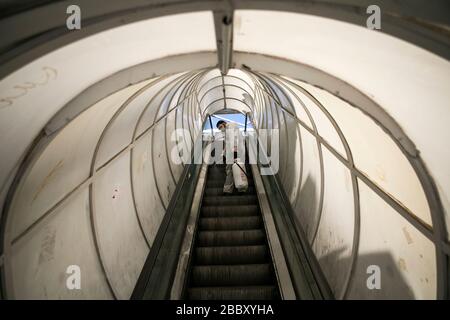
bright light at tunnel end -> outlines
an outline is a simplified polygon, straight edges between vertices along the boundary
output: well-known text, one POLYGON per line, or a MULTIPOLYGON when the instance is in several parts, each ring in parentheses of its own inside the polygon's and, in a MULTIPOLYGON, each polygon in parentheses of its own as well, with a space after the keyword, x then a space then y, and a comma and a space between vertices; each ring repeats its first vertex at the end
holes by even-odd
POLYGON ((260 129, 257 133, 254 131, 244 133, 235 129, 228 129, 213 136, 208 134, 202 134, 200 138, 195 141, 193 148, 190 143, 184 144, 178 142, 189 136, 189 131, 185 129, 175 129, 171 135, 172 142, 175 142, 170 153, 172 163, 177 165, 182 164, 232 164, 236 162, 261 165, 261 175, 274 175, 278 173, 279 167, 279 156, 280 148, 279 129, 260 129), (270 149, 270 154, 266 151, 270 149))
MULTIPOLYGON (((0 0, 0 45, 0 300, 32 299, 43 300, 153 300, 133 307, 153 318, 238 318, 285 319, 307 315, 308 300, 450 300, 450 150, 445 144, 450 138, 450 86, 450 0, 386 0, 372 1, 348 0, 215 0, 96 1, 0 0), (290 303, 286 300, 302 300, 303 305, 290 303)), ((334 304, 312 304, 311 315, 334 310, 334 304)), ((369 312, 385 314, 385 309, 369 307, 369 312)), ((415 311, 410 305, 401 311, 415 311)))

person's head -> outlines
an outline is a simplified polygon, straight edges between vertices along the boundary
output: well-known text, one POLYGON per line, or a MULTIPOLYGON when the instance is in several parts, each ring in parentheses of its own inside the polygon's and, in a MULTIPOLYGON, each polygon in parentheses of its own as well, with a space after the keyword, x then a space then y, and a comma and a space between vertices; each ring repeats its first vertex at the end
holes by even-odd
POLYGON ((216 126, 219 130, 224 131, 225 131, 226 127, 226 122, 222 120, 219 120, 216 124, 216 126))

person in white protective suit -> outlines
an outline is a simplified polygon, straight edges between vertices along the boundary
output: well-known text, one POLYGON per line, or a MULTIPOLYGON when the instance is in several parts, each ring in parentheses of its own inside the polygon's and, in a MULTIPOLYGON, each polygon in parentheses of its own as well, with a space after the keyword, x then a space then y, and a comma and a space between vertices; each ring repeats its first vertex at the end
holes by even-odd
POLYGON ((245 148, 241 134, 237 126, 232 123, 228 123, 225 121, 221 120, 216 123, 217 128, 225 134, 223 156, 227 153, 233 157, 233 163, 226 162, 226 179, 224 184, 223 191, 226 194, 232 194, 235 187, 240 192, 246 192, 248 189, 248 184, 247 175, 245 169, 245 148), (227 146, 231 146, 231 150, 226 150, 227 146), (240 156, 244 159, 241 159, 237 156, 240 156))

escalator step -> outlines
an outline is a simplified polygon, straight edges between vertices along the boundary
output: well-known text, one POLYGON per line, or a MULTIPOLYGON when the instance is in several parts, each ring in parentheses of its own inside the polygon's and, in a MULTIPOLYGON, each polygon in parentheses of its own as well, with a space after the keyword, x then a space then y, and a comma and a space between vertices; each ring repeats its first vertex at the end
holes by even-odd
POLYGON ((225 173, 214 173, 212 174, 208 174, 207 180, 220 180, 225 181, 226 176, 225 173))
POLYGON ((194 266, 192 269, 192 276, 191 281, 192 286, 234 286, 259 285, 272 284, 272 276, 270 264, 250 264, 246 265, 234 265, 194 266))
POLYGON ((207 179, 206 184, 206 188, 215 187, 223 187, 225 180, 226 179, 215 180, 211 179, 207 179))
MULTIPOLYGON (((226 177, 226 172, 221 172, 218 171, 214 172, 209 172, 207 178, 208 180, 212 180, 217 179, 224 180, 226 177)), ((250 175, 247 171, 247 177, 250 178, 252 177, 251 174, 250 175)))
POLYGON ((253 245, 264 244, 265 239, 265 235, 262 229, 255 230, 247 230, 225 231, 199 231, 197 239, 198 243, 196 244, 199 246, 228 246, 253 245))
POLYGON ((262 221, 260 216, 253 216, 249 217, 233 217, 211 218, 201 218, 199 222, 199 226, 200 230, 240 230, 259 229, 262 225, 262 221))
POLYGON ((208 206, 203 206, 201 209, 201 213, 203 217, 229 217, 250 216, 254 216, 259 214, 259 207, 256 205, 249 205, 245 206, 228 206, 224 207, 208 206))
MULTIPOLYGON (((223 187, 213 187, 209 188, 206 188, 205 191, 205 196, 222 196, 224 195, 223 191, 223 187)), ((255 194, 255 189, 252 185, 250 188, 250 185, 246 193, 234 193, 237 195, 248 195, 255 194)))
POLYGON ((192 288, 188 290, 189 299, 194 300, 267 300, 274 299, 277 295, 277 291, 275 286, 248 286, 246 287, 202 287, 192 288))
POLYGON ((213 300, 229 299, 236 300, 250 299, 254 300, 279 299, 279 294, 263 223, 250 166, 246 166, 248 175, 249 189, 244 193, 223 194, 223 186, 226 178, 225 165, 213 165, 208 168, 206 184, 203 196, 201 209, 191 261, 189 283, 186 293, 187 299, 200 300, 208 299, 213 300))
POLYGON ((203 198, 203 200, 202 204, 206 206, 210 205, 217 206, 238 205, 242 205, 257 204, 257 196, 255 195, 241 195, 233 196, 235 195, 231 195, 227 196, 207 196, 203 198))
POLYGON ((220 164, 216 164, 210 165, 208 170, 221 169, 225 170, 226 164, 224 163, 220 164))
POLYGON ((195 251, 196 255, 195 265, 222 265, 245 264, 255 264, 268 262, 270 257, 267 246, 265 245, 255 245, 253 246, 236 246, 214 247, 197 247, 195 251))

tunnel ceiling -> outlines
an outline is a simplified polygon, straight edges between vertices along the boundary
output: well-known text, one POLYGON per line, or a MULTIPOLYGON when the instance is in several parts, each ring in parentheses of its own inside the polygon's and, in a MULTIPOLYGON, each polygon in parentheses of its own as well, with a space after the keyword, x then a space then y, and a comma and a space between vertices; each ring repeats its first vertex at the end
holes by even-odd
MULTIPOLYGON (((227 110, 248 114, 256 130, 280 129, 280 154, 279 177, 317 255, 324 259, 322 265, 337 298, 358 297, 358 289, 352 285, 360 275, 360 261, 365 261, 365 254, 375 248, 383 253, 382 239, 387 253, 401 256, 409 266, 419 251, 426 263, 409 269, 410 277, 406 281, 418 297, 435 297, 439 277, 433 246, 433 222, 427 196, 413 167, 394 139, 369 117, 343 100, 328 92, 301 81, 277 75, 231 69, 225 76, 217 69, 204 69, 156 77, 122 89, 90 106, 37 148, 19 180, 9 208, 5 242, 10 253, 6 258, 10 266, 8 286, 12 295, 18 297, 39 296, 39 287, 20 271, 20 266, 30 264, 28 252, 39 251, 37 237, 58 237, 66 246, 71 245, 70 237, 59 235, 59 228, 51 232, 58 220, 72 215, 73 223, 83 226, 90 223, 75 213, 88 198, 87 214, 91 217, 91 235, 79 245, 87 252, 84 263, 95 269, 90 259, 100 261, 100 269, 92 272, 104 274, 108 283, 92 288, 92 296, 126 298, 131 294, 133 281, 124 279, 122 275, 131 271, 124 266, 116 265, 114 261, 134 261, 130 278, 136 278, 181 174, 182 166, 171 160, 170 153, 189 154, 209 115, 227 110), (139 253, 122 252, 109 244, 106 238, 128 231, 139 253), (391 237, 402 229, 415 244, 407 251, 399 240, 391 237), (109 212, 127 212, 116 226, 110 224, 109 212), (368 237, 375 225, 385 229, 384 236, 368 237), (428 279, 428 286, 423 288, 415 280, 420 275, 428 279), (174 129, 186 130, 184 134, 174 137, 174 129), (342 277, 336 277, 336 268, 341 270, 342 277), (326 261, 338 258, 337 265, 326 261), (129 182, 125 182, 127 173, 131 173, 129 182), (328 239, 332 227, 334 239, 328 239), (116 208, 122 198, 125 204, 116 208), (89 240, 96 244, 93 251, 89 240), (339 215, 332 214, 338 208, 339 215)), ((44 273, 39 281, 51 281, 44 273)), ((394 259, 382 254, 376 259, 394 259)))
MULTIPOLYGON (((27 289, 22 271, 12 271, 14 265, 30 262, 28 252, 39 248, 25 245, 35 236, 46 234, 46 219, 54 219, 63 207, 75 211, 87 205, 86 219, 73 221, 84 224, 87 242, 80 247, 89 248, 90 268, 106 278, 106 282, 93 288, 93 295, 126 298, 155 235, 157 226, 174 190, 182 168, 169 163, 170 129, 185 128, 190 134, 180 142, 186 147, 196 139, 207 116, 226 108, 249 114, 256 129, 280 128, 281 150, 280 177, 300 221, 306 222, 305 231, 338 298, 358 297, 358 290, 351 282, 362 274, 356 258, 383 246, 372 238, 384 239, 400 265, 412 257, 401 255, 405 250, 401 240, 390 235, 400 233, 415 243, 409 255, 422 254, 427 262, 413 266, 408 281, 415 296, 436 298, 446 296, 449 246, 447 229, 450 225, 450 150, 444 147, 449 138, 448 119, 449 83, 448 40, 442 32, 391 14, 382 33, 365 29, 364 11, 354 14, 350 8, 338 14, 343 5, 318 1, 310 7, 285 1, 241 1, 231 7, 200 1, 165 6, 129 1, 129 7, 142 5, 142 11, 131 14, 122 5, 111 5, 107 15, 82 2, 86 7, 87 27, 75 35, 57 28, 58 22, 47 18, 41 27, 43 32, 26 51, 19 40, 39 31, 22 27, 18 33, 2 38, 0 100, 0 144, 4 150, 0 170, 3 229, 3 259, 7 272, 7 286, 12 296, 22 296, 27 289), (128 279, 118 279, 112 264, 115 257, 105 239, 109 237, 103 214, 111 209, 109 182, 103 173, 122 167, 130 168, 131 182, 111 192, 119 197, 123 189, 129 202, 121 209, 136 213, 130 230, 139 231, 133 241, 137 251, 127 256, 137 261, 128 279), (150 187, 132 176, 137 168, 150 171, 156 183, 150 187), (152 159, 150 168, 134 163, 138 155, 152 159), (339 261, 343 277, 333 277, 333 261, 339 261), (344 214, 334 221, 331 207, 340 205, 344 214), (336 238, 332 242, 326 234, 330 226, 336 226, 336 238), (334 189, 342 191, 340 204, 331 198, 334 189), (370 224, 386 228, 385 233, 375 234, 370 224), (156 195, 151 204, 145 201, 144 191, 156 195), (69 149, 80 138, 91 143, 69 149), (159 149, 165 150, 166 160, 154 156, 159 149), (298 201, 312 195, 317 196, 317 202, 298 201), (148 218, 142 214, 144 208, 157 213, 148 218), (222 25, 223 17, 232 17, 232 25, 222 25), (323 243, 337 246, 324 251, 323 243), (159 177, 158 168, 170 178, 159 177), (426 287, 416 281, 427 278, 426 287), (341 261, 330 253, 347 257, 341 261), (346 244, 345 249, 336 245, 340 241, 346 244), (151 146, 146 156, 144 146, 151 146)), ((65 0, 49 4, 43 12, 40 4, 1 18, 0 25, 12 27, 30 15, 47 15, 66 6, 65 0)), ((389 3, 388 7, 394 13, 401 10, 435 25, 447 24, 448 17, 431 5, 419 12, 413 4, 407 9, 389 3)), ((44 274, 40 281, 48 280, 44 274)))

